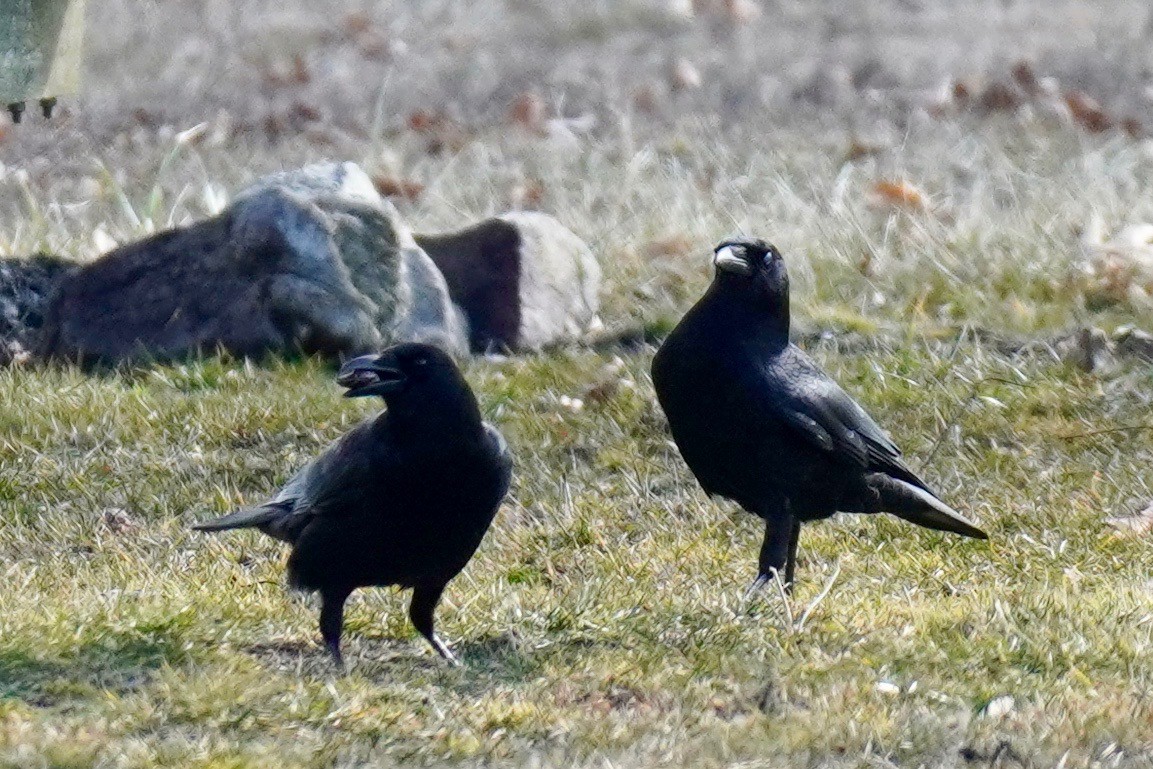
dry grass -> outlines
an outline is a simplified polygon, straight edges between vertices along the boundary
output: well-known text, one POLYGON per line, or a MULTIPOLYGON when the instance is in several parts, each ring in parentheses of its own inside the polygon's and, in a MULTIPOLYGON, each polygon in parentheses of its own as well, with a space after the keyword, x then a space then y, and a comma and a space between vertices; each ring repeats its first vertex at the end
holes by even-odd
POLYGON ((754 518, 703 497, 670 445, 646 375, 649 353, 575 351, 467 365, 470 380, 519 455, 515 491, 475 560, 450 588, 439 622, 467 665, 448 670, 412 635, 397 593, 365 590, 349 604, 349 673, 336 675, 315 642, 315 613, 281 588, 282 549, 254 535, 195 537, 187 523, 263 495, 369 409, 338 398, 329 370, 311 360, 253 366, 217 358, 90 379, 70 369, 0 371, 0 767, 352 767, 402 763, 533 766, 1153 766, 1153 612, 1147 539, 1114 536, 1102 519, 1149 500, 1150 432, 1147 367, 1133 365, 1092 377, 1039 354, 1005 358, 958 328, 1037 334, 1078 324, 1153 326, 1143 307, 1088 304, 1078 280, 1078 230, 1098 215, 1108 228, 1153 219, 1153 155, 1148 144, 1024 116, 930 118, 899 103, 953 71, 997 72, 1021 54, 1139 114, 1149 47, 1139 44, 1147 9, 1133 2, 1094 12, 1077 5, 959 3, 960 25, 936 8, 862 5, 838 15, 782 2, 745 27, 677 19, 654 5, 430 2, 363 5, 375 33, 408 51, 378 60, 343 31, 359 6, 114 1, 96 10, 88 92, 53 129, 9 127, 0 141, 0 254, 49 250, 92 259, 104 244, 204 214, 258 173, 325 157, 346 157, 427 185, 418 200, 397 202, 418 229, 444 229, 511 206, 536 184, 544 207, 591 241, 606 267, 605 320, 613 328, 665 329, 707 283, 707 246, 737 229, 774 238, 790 263, 800 325, 834 332, 810 350, 871 409, 948 499, 992 532, 991 545, 960 541, 886 519, 842 518, 805 529, 799 587, 790 604, 771 591, 745 604, 759 533, 754 518), (880 56, 896 83, 819 111, 792 96, 822 62, 859 66, 880 56), (508 102, 535 87, 553 112, 596 115, 597 127, 574 141, 543 138, 504 123, 508 102), (705 85, 640 112, 632 97, 680 55, 695 60, 705 85), (403 128, 410 111, 445 107, 469 138, 454 150, 429 155, 428 137, 403 128), (877 180, 911 179, 927 196, 925 211, 871 204, 877 180), (284 58, 303 50, 308 80, 283 86, 284 58), (176 130, 209 121, 200 143, 176 148, 176 130), (880 151, 848 163, 851 139, 867 135, 880 151), (320 109, 318 120, 285 119, 297 101, 320 109))

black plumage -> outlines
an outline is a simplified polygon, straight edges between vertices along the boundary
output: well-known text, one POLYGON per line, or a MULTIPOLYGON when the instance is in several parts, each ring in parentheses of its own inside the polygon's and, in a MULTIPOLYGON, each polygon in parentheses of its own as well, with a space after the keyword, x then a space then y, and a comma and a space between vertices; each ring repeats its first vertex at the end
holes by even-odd
POLYGON ((866 513, 888 512, 922 526, 983 539, 987 535, 945 504, 902 460, 899 450, 866 412, 789 339, 789 282, 784 262, 777 249, 761 240, 743 239, 721 243, 714 252, 715 278, 704 296, 691 308, 658 350, 651 367, 655 390, 681 454, 707 494, 729 498, 766 521, 766 532, 760 554, 757 585, 780 572, 788 586, 793 583, 800 522, 826 518, 839 511, 866 513))
POLYGON ((478 547, 509 487, 512 461, 504 439, 494 427, 482 421, 477 402, 462 374, 444 352, 426 344, 401 344, 377 355, 366 355, 347 362, 337 376, 348 397, 380 395, 388 407, 383 413, 358 425, 297 474, 268 502, 194 527, 205 532, 254 527, 293 546, 287 565, 289 585, 321 594, 320 631, 336 662, 342 661, 340 647, 344 602, 359 587, 395 585, 414 590, 408 614, 416 628, 443 657, 452 661, 454 656, 434 635, 433 612, 447 583, 461 571, 478 547))

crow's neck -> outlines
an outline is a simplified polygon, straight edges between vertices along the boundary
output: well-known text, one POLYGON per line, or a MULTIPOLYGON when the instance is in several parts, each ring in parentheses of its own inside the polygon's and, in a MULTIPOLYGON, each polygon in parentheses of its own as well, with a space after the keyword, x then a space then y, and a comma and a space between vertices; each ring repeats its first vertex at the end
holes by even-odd
POLYGON ((386 415, 389 428, 399 436, 435 435, 461 439, 474 438, 483 434, 483 425, 479 407, 471 391, 466 388, 463 392, 442 392, 430 393, 425 397, 408 397, 388 402, 386 415))
POLYGON ((751 330, 755 329, 778 336, 787 342, 790 330, 790 309, 788 293, 775 295, 759 290, 757 286, 744 283, 736 285, 725 285, 716 280, 710 288, 706 296, 709 304, 715 312, 719 310, 726 323, 733 327, 751 330))

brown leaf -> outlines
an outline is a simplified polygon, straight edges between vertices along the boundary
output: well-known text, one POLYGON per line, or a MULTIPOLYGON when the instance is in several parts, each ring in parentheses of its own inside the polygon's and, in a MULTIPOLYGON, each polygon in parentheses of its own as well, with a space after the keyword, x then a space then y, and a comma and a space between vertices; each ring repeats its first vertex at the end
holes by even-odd
POLYGON ((314 122, 322 119, 322 114, 318 108, 297 99, 292 105, 290 114, 293 119, 304 122, 314 122))
POLYGON ((1030 62, 1026 61, 1020 61, 1012 67, 1011 73, 1014 83, 1028 94, 1033 95, 1039 91, 1039 80, 1030 62))
POLYGON ((891 206, 909 210, 923 211, 928 209, 928 200, 926 195, 917 187, 906 180, 883 180, 876 183, 871 191, 872 202, 884 206, 891 206))
POLYGON ((462 127, 443 112, 421 109, 410 114, 406 122, 410 130, 428 137, 427 151, 431 154, 438 154, 446 149, 453 152, 458 152, 468 143, 468 133, 462 127))
POLYGON ((1076 122, 1091 132, 1101 132, 1107 130, 1113 126, 1113 121, 1104 111, 1101 104, 1083 91, 1075 90, 1065 93, 1064 98, 1065 103, 1076 122))
POLYGON ((963 108, 967 107, 973 98, 974 88, 968 83, 962 80, 955 80, 952 86, 951 92, 954 103, 959 107, 963 108))
POLYGON ((846 162, 852 162, 873 155, 878 154, 884 151, 885 147, 879 144, 869 143, 853 137, 850 142, 845 154, 845 158, 846 162))
POLYGON ((433 130, 445 120, 444 116, 440 113, 436 113, 429 110, 419 109, 410 114, 407 120, 407 125, 409 129, 418 133, 427 133, 433 130))
POLYGON ((1021 105, 1022 101, 1019 93, 1007 84, 1000 82, 994 82, 989 84, 981 94, 980 105, 981 109, 986 112, 1009 111, 1016 109, 1021 105))
POLYGON ((377 174, 372 177, 374 186, 381 195, 387 197, 398 197, 413 201, 417 200, 425 190, 425 185, 416 181, 383 174, 377 174))
POLYGON ((528 91, 520 94, 512 103, 508 112, 508 117, 510 121, 530 131, 539 132, 543 130, 547 112, 547 107, 542 97, 534 91, 528 91))
POLYGON ((1153 503, 1134 515, 1119 517, 1107 518, 1105 523, 1117 530, 1114 536, 1144 536, 1153 532, 1153 503))

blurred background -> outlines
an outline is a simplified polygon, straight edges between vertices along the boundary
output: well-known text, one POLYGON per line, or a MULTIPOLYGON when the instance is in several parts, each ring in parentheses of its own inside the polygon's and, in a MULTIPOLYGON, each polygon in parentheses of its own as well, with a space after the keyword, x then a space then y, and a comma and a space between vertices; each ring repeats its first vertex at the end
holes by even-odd
MULTIPOLYGON (((1000 321, 1027 330, 1070 317, 1033 308, 1076 268, 1085 231, 1102 241, 1150 209, 1143 187, 1153 118, 1153 11, 1146 2, 855 0, 839 3, 750 0, 629 0, 571 3, 518 0, 375 2, 227 0, 109 0, 89 8, 83 91, 63 102, 51 123, 33 114, 20 126, 0 121, 0 255, 57 252, 88 260, 127 238, 217 211, 233 191, 261 174, 323 158, 355 160, 365 166, 418 229, 448 228, 508 208, 540 208, 555 214, 595 245, 609 269, 610 305, 627 315, 639 299, 671 315, 701 285, 700 250, 730 231, 753 230, 800 254, 795 271, 815 300, 868 311, 902 293, 902 280, 914 273, 929 284, 986 286, 978 305, 1000 321), (934 212, 913 225, 902 245, 891 238, 893 208, 934 212), (863 273, 875 282, 845 289, 841 277, 863 273), (1044 287, 1020 271, 1023 262, 1047 276, 1044 287), (909 244, 933 257, 909 261, 909 244), (824 258, 825 285, 811 268, 824 258), (973 263, 973 245, 991 262, 973 263), (1013 316, 1014 302, 1032 308, 1013 316), (948 261, 959 247, 969 256, 948 261)), ((931 294, 896 303, 902 313, 919 306, 947 322, 970 320, 976 308, 931 294)))

